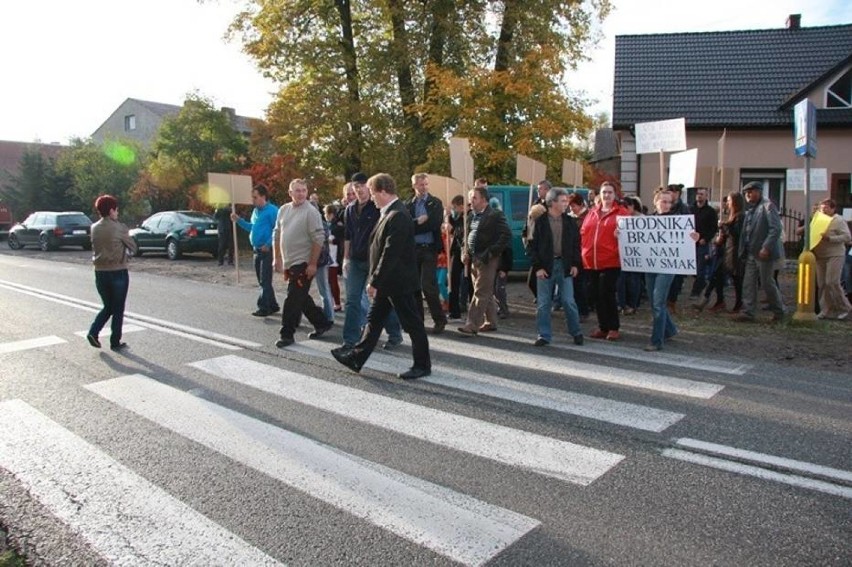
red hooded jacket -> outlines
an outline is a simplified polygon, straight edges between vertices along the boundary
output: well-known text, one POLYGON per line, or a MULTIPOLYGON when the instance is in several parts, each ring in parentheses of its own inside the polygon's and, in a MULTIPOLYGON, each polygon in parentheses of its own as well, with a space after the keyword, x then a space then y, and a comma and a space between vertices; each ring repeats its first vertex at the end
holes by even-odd
POLYGON ((614 204, 612 209, 608 213, 603 213, 600 206, 596 206, 588 212, 581 228, 581 252, 584 269, 601 270, 621 267, 618 242, 615 233, 617 227, 616 216, 630 216, 629 211, 620 205, 614 204))

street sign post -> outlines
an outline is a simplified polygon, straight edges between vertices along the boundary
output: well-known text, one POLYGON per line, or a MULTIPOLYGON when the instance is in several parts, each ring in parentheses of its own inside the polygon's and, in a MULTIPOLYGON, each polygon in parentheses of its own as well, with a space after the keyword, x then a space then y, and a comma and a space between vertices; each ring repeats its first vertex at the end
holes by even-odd
POLYGON ((810 184, 811 174, 810 159, 816 156, 817 149, 816 136, 816 112, 813 104, 809 99, 804 99, 795 105, 793 114, 794 136, 794 150, 797 156, 805 156, 804 181, 803 185, 805 200, 804 223, 804 248, 799 257, 797 303, 797 310, 792 319, 798 321, 816 321, 815 306, 815 257, 810 250, 810 232, 809 228, 811 215, 810 194, 810 184))

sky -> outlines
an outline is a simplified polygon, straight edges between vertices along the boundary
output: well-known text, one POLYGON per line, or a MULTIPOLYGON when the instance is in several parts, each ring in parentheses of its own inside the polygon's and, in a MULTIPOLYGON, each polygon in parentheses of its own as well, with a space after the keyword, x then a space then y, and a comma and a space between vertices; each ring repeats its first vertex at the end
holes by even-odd
MULTIPOLYGON (((72 137, 89 137, 127 97, 179 105, 194 91, 212 100, 217 107, 233 107, 239 115, 262 118, 277 88, 273 82, 263 77, 237 42, 225 42, 224 33, 241 5, 231 0, 71 0, 1 0, 0 21, 5 25, 0 37, 2 84, 0 91, 0 140, 67 144, 72 137)), ((615 35, 783 28, 789 14, 800 13, 804 27, 852 23, 852 2, 845 0, 718 0, 707 2, 673 2, 669 0, 613 0, 616 8, 598 29, 602 40, 588 54, 591 59, 566 78, 569 88, 591 100, 589 112, 611 112, 615 35)))

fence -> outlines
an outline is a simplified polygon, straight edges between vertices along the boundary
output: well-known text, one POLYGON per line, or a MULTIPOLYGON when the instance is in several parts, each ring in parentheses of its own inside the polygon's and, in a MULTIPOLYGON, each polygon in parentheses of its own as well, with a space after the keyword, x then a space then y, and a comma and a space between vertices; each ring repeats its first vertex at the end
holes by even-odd
POLYGON ((797 259, 802 250, 803 242, 803 238, 797 234, 797 229, 804 220, 804 216, 801 212, 787 208, 781 208, 779 212, 781 217, 783 231, 782 236, 784 239, 784 251, 787 259, 797 259))

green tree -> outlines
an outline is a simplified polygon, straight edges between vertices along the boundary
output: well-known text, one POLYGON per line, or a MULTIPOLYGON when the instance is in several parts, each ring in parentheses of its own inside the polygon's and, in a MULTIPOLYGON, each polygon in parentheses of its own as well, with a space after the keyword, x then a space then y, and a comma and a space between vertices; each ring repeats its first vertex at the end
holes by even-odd
POLYGON ((143 205, 131 199, 131 189, 137 181, 144 166, 141 148, 135 142, 108 140, 101 144, 97 144, 90 140, 73 139, 69 148, 57 159, 57 170, 72 181, 68 192, 77 201, 84 204, 87 211, 92 210, 95 199, 101 194, 111 194, 119 200, 123 218, 138 220, 145 212, 143 205))
POLYGON ((232 125, 227 114, 215 108, 212 102, 198 95, 192 94, 176 116, 165 119, 158 132, 153 144, 151 157, 143 174, 134 188, 135 197, 149 202, 152 210, 182 208, 197 200, 197 188, 207 182, 207 172, 229 173, 238 171, 245 167, 248 154, 248 142, 232 125))
POLYGON ((43 156, 38 150, 27 149, 21 157, 18 174, 9 178, 0 191, 3 200, 8 202, 15 214, 19 219, 36 210, 89 210, 70 192, 71 180, 57 169, 55 159, 43 156))
POLYGON ((245 51, 254 57, 262 71, 285 84, 269 110, 270 127, 276 131, 280 154, 293 153, 302 165, 347 175, 356 169, 383 170, 405 177, 417 168, 435 169, 446 164, 446 137, 459 134, 471 138, 475 156, 484 173, 503 179, 511 178, 515 153, 526 153, 559 168, 564 157, 573 157, 572 140, 591 126, 582 101, 571 94, 563 84, 564 72, 583 59, 584 50, 592 43, 594 26, 610 9, 609 0, 424 0, 420 2, 349 0, 249 0, 232 25, 231 32, 241 37, 245 51))

